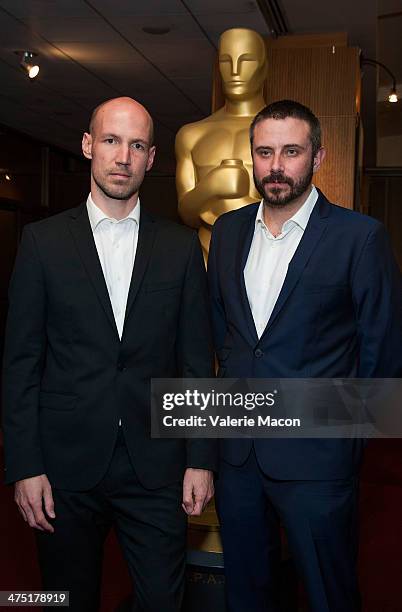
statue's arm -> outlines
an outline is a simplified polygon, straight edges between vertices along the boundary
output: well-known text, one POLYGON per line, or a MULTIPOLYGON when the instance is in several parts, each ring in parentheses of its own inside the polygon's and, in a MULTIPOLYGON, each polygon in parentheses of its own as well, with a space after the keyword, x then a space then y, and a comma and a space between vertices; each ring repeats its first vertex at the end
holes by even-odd
POLYGON ((200 224, 199 215, 200 197, 196 188, 196 178, 194 165, 191 152, 192 136, 188 133, 187 126, 179 130, 175 141, 176 163, 176 186, 178 197, 178 210, 181 217, 186 224, 192 227, 198 228, 200 224))
POLYGON ((244 166, 229 166, 222 164, 214 168, 200 180, 197 179, 192 155, 192 151, 197 141, 196 137, 188 126, 184 126, 177 134, 175 147, 177 164, 176 173, 176 184, 178 196, 178 208, 180 216, 186 224, 196 228, 200 227, 200 215, 210 204, 215 209, 219 200, 247 197, 249 190, 249 179, 248 174, 244 166))

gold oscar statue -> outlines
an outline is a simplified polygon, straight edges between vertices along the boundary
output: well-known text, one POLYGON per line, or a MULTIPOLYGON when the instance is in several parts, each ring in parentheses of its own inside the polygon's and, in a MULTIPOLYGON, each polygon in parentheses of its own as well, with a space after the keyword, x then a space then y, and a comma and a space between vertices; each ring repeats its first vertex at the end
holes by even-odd
POLYGON ((249 127, 252 119, 265 105, 263 90, 266 74, 266 52, 264 40, 257 32, 247 29, 238 28, 225 31, 221 36, 219 46, 219 68, 222 79, 225 104, 222 108, 200 121, 183 126, 178 133, 176 139, 176 157, 177 161, 176 182, 179 204, 178 208, 180 216, 187 225, 198 228, 205 259, 207 259, 212 227, 217 218, 223 213, 246 205, 259 199, 258 193, 254 187, 249 139, 249 127))

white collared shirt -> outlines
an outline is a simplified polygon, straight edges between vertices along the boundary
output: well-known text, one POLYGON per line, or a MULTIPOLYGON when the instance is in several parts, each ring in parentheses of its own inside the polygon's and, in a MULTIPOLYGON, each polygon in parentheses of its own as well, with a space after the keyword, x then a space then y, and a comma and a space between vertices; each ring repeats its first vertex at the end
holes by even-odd
POLYGON ((123 330, 127 301, 138 241, 138 232, 140 216, 140 203, 139 198, 134 208, 126 218, 119 220, 109 217, 95 205, 90 193, 87 200, 87 208, 89 219, 102 269, 109 295, 118 332, 121 340, 123 330))
POLYGON ((263 215, 264 207, 263 201, 261 201, 256 216, 254 234, 244 272, 244 277, 247 294, 258 337, 259 339, 263 333, 271 315, 285 279, 289 264, 300 242, 318 197, 317 189, 313 186, 307 199, 300 209, 288 220, 283 224, 281 233, 277 237, 273 236, 265 224, 263 215))

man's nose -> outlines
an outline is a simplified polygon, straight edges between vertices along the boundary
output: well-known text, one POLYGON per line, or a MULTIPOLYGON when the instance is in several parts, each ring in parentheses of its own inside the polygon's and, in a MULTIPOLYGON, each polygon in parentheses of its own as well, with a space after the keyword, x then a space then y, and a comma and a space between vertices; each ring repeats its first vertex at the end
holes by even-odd
POLYGON ((276 172, 284 171, 283 170, 283 160, 281 154, 279 152, 272 154, 271 161, 271 171, 276 172))
POLYGON ((122 144, 119 148, 118 150, 118 154, 115 160, 117 164, 120 164, 127 165, 131 163, 130 151, 130 147, 127 145, 122 144))

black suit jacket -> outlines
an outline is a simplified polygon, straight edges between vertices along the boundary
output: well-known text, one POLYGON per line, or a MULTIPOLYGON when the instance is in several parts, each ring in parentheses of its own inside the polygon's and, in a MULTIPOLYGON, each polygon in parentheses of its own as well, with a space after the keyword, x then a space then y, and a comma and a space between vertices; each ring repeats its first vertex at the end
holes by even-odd
POLYGON ((207 377, 213 374, 213 368, 204 265, 197 236, 193 231, 167 221, 157 220, 141 210, 138 244, 128 299, 123 334, 120 341, 86 209, 84 204, 79 207, 26 227, 24 231, 10 288, 10 302, 5 345, 4 382, 4 415, 6 483, 46 472, 52 485, 70 490, 85 490, 95 485, 106 471, 113 452, 120 418, 132 463, 140 480, 146 487, 156 488, 181 479, 186 467, 216 469, 215 441, 199 440, 151 439, 150 434, 150 381, 152 377, 207 377))
MULTIPOLYGON (((374 219, 332 204, 320 193, 302 238, 290 263, 282 288, 263 334, 258 338, 247 296, 244 279, 244 271, 253 236, 258 202, 221 216, 214 226, 208 264, 215 345, 220 367, 219 375, 225 377, 278 378, 402 377, 402 299, 401 276, 393 257, 385 227, 374 219)), ((259 464, 268 475, 281 480, 350 478, 356 471, 360 463, 363 441, 346 439, 256 439, 254 444, 259 464)), ((221 443, 221 456, 229 463, 240 465, 247 459, 252 441, 243 438, 238 440, 225 439, 221 443)), ((261 284, 265 281, 261 270, 261 284)))

